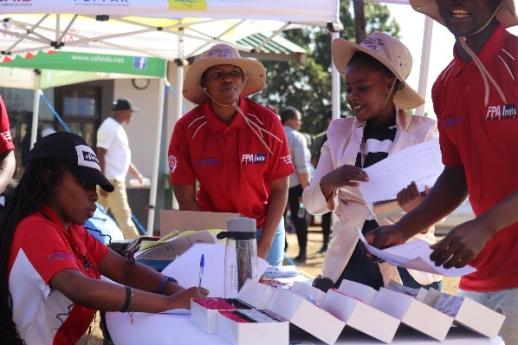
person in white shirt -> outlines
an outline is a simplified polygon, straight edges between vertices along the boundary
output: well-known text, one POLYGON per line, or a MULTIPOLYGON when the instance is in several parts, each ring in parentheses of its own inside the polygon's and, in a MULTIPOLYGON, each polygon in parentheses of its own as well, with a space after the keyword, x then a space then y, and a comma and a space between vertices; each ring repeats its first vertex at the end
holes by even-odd
POLYGON ((299 247, 299 255, 293 259, 298 263, 305 263, 307 256, 308 221, 306 212, 301 201, 303 190, 308 186, 309 182, 310 153, 309 151, 306 137, 299 131, 302 124, 302 117, 300 111, 293 107, 289 106, 282 110, 280 114, 282 123, 283 123, 290 152, 291 157, 295 171, 289 177, 289 182, 288 205, 290 212, 290 217, 296 231, 299 247))
POLYGON ((127 135, 123 125, 129 123, 134 111, 129 101, 125 99, 119 99, 113 103, 112 112, 112 116, 105 119, 98 130, 97 135, 97 154, 100 164, 103 173, 114 186, 114 190, 111 194, 103 190, 98 190, 99 198, 98 202, 107 209, 110 209, 126 239, 134 238, 139 236, 138 232, 132 220, 132 213, 127 200, 126 187, 125 181, 127 173, 129 172, 140 181, 143 182, 143 176, 131 162, 131 152, 127 135))

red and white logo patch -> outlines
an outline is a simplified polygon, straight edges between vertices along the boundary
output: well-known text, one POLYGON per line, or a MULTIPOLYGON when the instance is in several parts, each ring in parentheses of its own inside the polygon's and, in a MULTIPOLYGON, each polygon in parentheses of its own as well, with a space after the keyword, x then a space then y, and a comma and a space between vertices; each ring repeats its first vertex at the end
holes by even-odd
POLYGON ((178 159, 173 155, 169 155, 168 160, 170 171, 171 173, 175 173, 174 172, 178 166, 178 159))
POLYGON ((12 142, 12 139, 10 131, 6 131, 4 132, 0 132, 0 137, 4 140, 2 141, 8 142, 12 142))
POLYGON ((292 160, 291 155, 284 155, 286 156, 281 156, 280 158, 283 163, 287 165, 291 165, 292 164, 292 160))

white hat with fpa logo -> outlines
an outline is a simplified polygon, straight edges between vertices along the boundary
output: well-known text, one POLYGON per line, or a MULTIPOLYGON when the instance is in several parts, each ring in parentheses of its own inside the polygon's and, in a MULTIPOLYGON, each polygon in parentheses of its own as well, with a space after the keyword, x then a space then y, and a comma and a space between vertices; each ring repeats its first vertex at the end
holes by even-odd
POLYGON ((413 109, 425 103, 424 99, 405 82, 410 74, 412 67, 412 57, 409 51, 405 45, 395 38, 385 33, 379 32, 374 32, 364 39, 360 44, 341 38, 334 39, 332 43, 332 55, 333 63, 341 74, 345 75, 346 68, 354 54, 358 52, 362 52, 372 57, 388 68, 401 83, 402 87, 397 90, 394 96, 394 103, 400 108, 406 110, 413 109))
POLYGON ((194 103, 198 104, 202 104, 206 101, 207 97, 201 88, 201 79, 204 72, 211 67, 218 65, 233 65, 242 69, 246 76, 246 82, 240 95, 245 97, 261 90, 266 86, 266 79, 264 66, 258 61, 254 59, 246 58, 241 57, 237 49, 227 44, 216 44, 196 58, 194 62, 187 71, 184 83, 183 94, 185 98, 194 103))
POLYGON ((95 153, 91 147, 87 145, 83 138, 73 133, 58 132, 46 136, 37 141, 34 147, 29 154, 29 161, 47 159, 62 160, 75 176, 81 181, 89 185, 94 186, 98 185, 107 192, 113 192, 114 188, 107 178, 102 174, 98 159, 95 153))

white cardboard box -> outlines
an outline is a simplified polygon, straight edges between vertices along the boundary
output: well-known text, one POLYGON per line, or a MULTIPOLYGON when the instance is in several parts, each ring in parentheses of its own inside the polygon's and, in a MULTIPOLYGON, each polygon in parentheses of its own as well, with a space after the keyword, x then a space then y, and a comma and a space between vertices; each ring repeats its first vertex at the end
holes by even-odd
MULTIPOLYGON (((264 309, 270 302, 273 296, 274 288, 259 283, 252 280, 247 280, 240 291, 236 299, 240 302, 255 308, 264 309)), ((193 323, 201 329, 208 333, 216 333, 217 329, 217 320, 218 310, 235 310, 239 308, 232 307, 220 309, 210 309, 198 303, 198 299, 193 299, 191 302, 191 309, 190 316, 193 323)), ((215 298, 214 300, 224 301, 227 299, 221 298, 215 298)), ((201 299, 205 301, 209 299, 201 299)))
POLYGON ((310 285, 304 283, 298 282, 294 282, 291 288, 292 292, 314 303, 318 306, 321 306, 325 298, 326 294, 321 290, 310 285))
POLYGON ((333 315, 341 320, 345 321, 346 325, 383 342, 387 343, 391 343, 400 324, 400 320, 377 309, 359 300, 349 296, 337 290, 333 289, 327 291, 322 307, 333 315))
POLYGON ((469 298, 465 297, 455 296, 440 292, 434 289, 427 290, 421 289, 418 296, 423 302, 448 315, 454 317, 454 323, 470 329, 480 334, 491 338, 497 336, 505 320, 505 316, 469 298))
POLYGON ((217 317, 217 334, 228 342, 234 345, 289 345, 289 321, 284 321, 276 320, 261 311, 256 309, 245 311, 234 311, 229 313, 243 313, 248 312, 247 316, 254 315, 250 318, 257 322, 245 322, 237 321, 228 316, 226 312, 218 312, 217 317))
POLYGON ((344 279, 341 283, 338 290, 343 293, 367 304, 371 305, 371 304, 376 296, 377 291, 371 287, 360 283, 344 279))
POLYGON ((327 344, 334 344, 345 327, 345 322, 339 319, 300 296, 286 290, 277 289, 274 294, 268 309, 273 312, 288 320, 296 326, 314 336, 327 344))
POLYGON ((400 320, 405 324, 431 337, 440 341, 444 341, 449 330, 453 322, 453 318, 419 301, 414 297, 398 292, 390 290, 384 288, 380 288, 372 304, 376 308, 400 320))

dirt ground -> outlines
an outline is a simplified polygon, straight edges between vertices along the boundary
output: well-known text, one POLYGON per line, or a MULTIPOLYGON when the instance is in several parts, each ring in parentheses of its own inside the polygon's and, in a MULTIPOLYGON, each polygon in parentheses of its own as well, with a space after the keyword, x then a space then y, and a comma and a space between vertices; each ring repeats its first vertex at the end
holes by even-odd
MULTIPOLYGON (((322 247, 322 235, 319 225, 310 227, 310 230, 308 238, 308 258, 305 264, 298 265, 298 269, 307 276, 314 277, 319 274, 323 263, 324 255, 315 253, 322 247)), ((86 345, 103 345, 103 338, 98 324, 99 320, 99 317, 97 313, 96 319, 92 327, 92 332, 88 340, 86 336, 77 344, 86 345)), ((295 257, 298 253, 298 248, 297 239, 295 234, 287 234, 288 246, 287 257, 295 257)), ((443 290, 450 293, 455 293, 458 287, 459 279, 446 278, 443 282, 443 290)))

